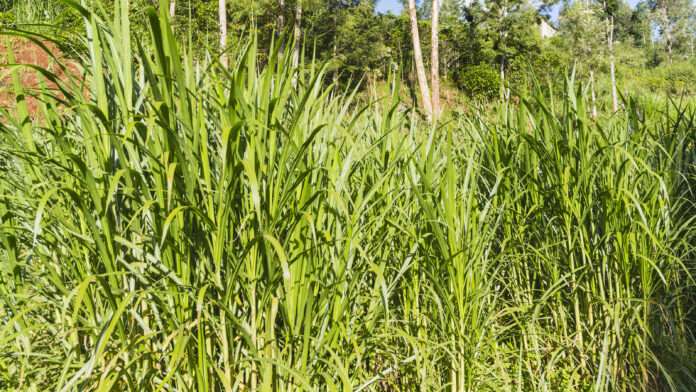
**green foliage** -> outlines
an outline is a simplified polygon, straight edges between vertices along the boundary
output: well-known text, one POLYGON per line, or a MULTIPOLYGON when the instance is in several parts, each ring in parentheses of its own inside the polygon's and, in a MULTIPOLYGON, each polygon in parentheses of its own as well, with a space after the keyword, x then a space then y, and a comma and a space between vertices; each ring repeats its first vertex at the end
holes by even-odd
MULTIPOLYGON (((343 10, 340 15, 340 21, 335 27, 336 29, 334 39, 336 57, 331 59, 335 62, 334 66, 347 76, 356 79, 373 70, 383 70, 382 65, 390 63, 386 46, 383 40, 383 27, 381 21, 374 18, 374 4, 370 2, 362 2, 357 6, 343 10)), ((327 55, 334 52, 332 48, 332 52, 327 51, 327 55)))
POLYGON ((696 70, 693 63, 683 62, 679 62, 665 68, 665 79, 667 82, 672 93, 679 93, 683 92, 689 94, 696 94, 696 70))
POLYGON ((0 25, 3 26, 12 26, 14 25, 14 21, 15 19, 13 14, 9 12, 0 12, 0 25))
POLYGON ((670 62, 675 58, 675 52, 686 53, 688 45, 693 45, 694 31, 689 29, 693 22, 693 16, 696 12, 696 5, 690 0, 649 0, 648 4, 651 10, 651 19, 655 24, 659 33, 659 42, 662 44, 663 52, 670 62))
POLYGON ((561 27, 560 32, 569 51, 574 54, 585 64, 592 68, 606 53, 606 26, 601 14, 602 12, 601 7, 597 4, 579 1, 581 2, 574 2, 570 5, 564 8, 560 16, 561 27))
POLYGON ((537 28, 537 14, 530 4, 523 0, 506 1, 502 0, 493 0, 485 4, 474 2, 470 9, 471 17, 478 22, 476 26, 477 34, 481 40, 482 52, 486 58, 478 61, 485 61, 489 59, 506 67, 508 62, 520 57, 538 51, 541 43, 537 28))
POLYGON ((485 64, 470 66, 465 68, 457 75, 456 80, 458 87, 471 97, 477 99, 489 100, 498 96, 501 87, 499 74, 497 70, 489 65, 485 64))
MULTIPOLYGON (((556 94, 533 89, 519 104, 498 102, 486 114, 444 119, 438 127, 422 122, 401 104, 399 78, 387 77, 388 93, 366 106, 357 103, 356 92, 327 82, 327 68, 316 62, 293 68, 289 49, 261 48, 255 35, 237 40, 230 52, 230 66, 223 67, 212 50, 199 57, 184 49, 167 20, 167 9, 129 9, 126 2, 115 2, 112 10, 86 14, 85 54, 77 60, 88 77, 60 81, 61 93, 47 87, 28 92, 19 81, 23 67, 9 67, 17 104, 0 110, 0 388, 9 390, 258 391, 340 390, 569 391, 691 391, 696 373, 696 286, 692 274, 696 269, 696 144, 694 103, 625 99, 622 113, 591 118, 587 90, 568 78, 556 94), (149 39, 132 38, 134 11, 142 15, 149 39), (26 96, 38 97, 37 112, 29 113, 26 96)), ((492 66, 468 67, 483 86, 490 89, 497 72, 492 66)), ((692 76, 681 66, 665 71, 675 80, 692 76)))
POLYGON ((637 88, 643 87, 646 92, 657 93, 661 93, 674 96, 684 95, 692 95, 696 94, 696 71, 693 64, 686 62, 679 62, 671 65, 667 65, 651 70, 643 75, 637 80, 638 84, 637 88))
POLYGON ((632 43, 638 47, 642 47, 643 48, 648 47, 651 42, 652 33, 650 15, 650 4, 644 0, 638 2, 632 12, 630 22, 627 28, 627 32, 632 41, 632 43))
MULTIPOLYGON (((536 54, 523 57, 517 57, 508 65, 507 74, 507 85, 515 96, 524 96, 529 94, 533 90, 536 85, 541 84, 545 86, 553 86, 553 91, 560 91, 564 89, 564 80, 570 69, 569 64, 570 62, 565 51, 560 50, 556 47, 556 43, 552 41, 543 46, 543 50, 536 54)), ((548 96, 554 93, 548 92, 548 96)))

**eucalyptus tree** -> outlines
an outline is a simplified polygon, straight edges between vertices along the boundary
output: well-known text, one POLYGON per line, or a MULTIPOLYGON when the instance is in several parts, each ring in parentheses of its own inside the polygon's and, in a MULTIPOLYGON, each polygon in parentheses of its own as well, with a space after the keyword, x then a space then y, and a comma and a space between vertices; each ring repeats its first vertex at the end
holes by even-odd
POLYGON ((615 18, 620 8, 621 0, 602 0, 602 8, 601 8, 606 24, 606 37, 610 70, 611 93, 612 105, 612 111, 615 112, 618 110, 618 98, 616 82, 615 56, 614 49, 615 25, 615 18))
POLYGON ((669 63, 672 64, 674 55, 675 48, 682 48, 688 44, 689 40, 690 17, 694 12, 694 5, 691 0, 650 0, 649 4, 652 11, 652 18, 658 29, 660 41, 664 47, 669 63))
POLYGON ((302 0, 296 0, 294 16, 293 29, 293 41, 294 43, 292 57, 292 62, 295 67, 299 64, 301 39, 302 30, 302 15, 303 11, 302 4, 302 0))
POLYGON ((415 0, 408 0, 408 11, 411 28, 411 34, 416 72, 421 98, 421 103, 427 117, 432 118, 433 111, 430 92, 426 76, 425 67, 423 61, 418 24, 418 18, 415 0))
POLYGON ((439 0, 432 0, 431 23, 431 74, 432 96, 432 102, 433 118, 436 119, 440 116, 441 111, 440 102, 440 83, 439 66, 440 62, 439 57, 439 15, 440 9, 439 0))
POLYGON ((226 51, 227 43, 228 26, 227 23, 227 13, 226 0, 218 0, 218 11, 219 25, 220 37, 219 39, 221 55, 221 62, 225 67, 228 64, 226 51))
POLYGON ((278 28, 278 32, 282 32, 284 30, 285 24, 285 0, 279 0, 278 3, 279 6, 278 15, 277 21, 278 25, 277 30, 278 28))
POLYGON ((693 8, 689 20, 690 20, 689 24, 688 35, 689 57, 693 59, 695 55, 696 37, 696 8, 693 8))

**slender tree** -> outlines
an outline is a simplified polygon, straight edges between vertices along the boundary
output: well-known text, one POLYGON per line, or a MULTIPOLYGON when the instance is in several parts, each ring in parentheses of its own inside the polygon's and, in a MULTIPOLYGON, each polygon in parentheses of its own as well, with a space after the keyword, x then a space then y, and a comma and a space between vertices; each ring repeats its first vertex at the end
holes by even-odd
POLYGON ((285 28, 285 15, 286 9, 285 4, 285 0, 279 0, 278 7, 278 13, 276 29, 276 37, 278 40, 278 44, 277 49, 279 58, 283 56, 285 49, 284 41, 283 36, 285 28))
POLYGON ((174 18, 176 10, 176 0, 170 0, 169 8, 169 12, 170 18, 174 18))
POLYGON ((285 27, 285 0, 279 0, 279 10, 277 22, 277 26, 278 34, 282 33, 285 27))
POLYGON ((618 98, 616 82, 615 57, 614 49, 615 25, 615 18, 619 13, 621 4, 621 0, 603 0, 602 5, 602 10, 606 25, 607 53, 609 59, 612 107, 612 112, 618 112, 618 98))
POLYGON ((690 56, 692 59, 695 55, 696 47, 696 5, 692 10, 689 19, 690 20, 689 25, 690 26, 689 31, 689 44, 690 56))
POLYGON ((577 65, 586 65, 589 72, 590 85, 592 102, 591 112, 593 119, 597 117, 596 97, 595 88, 595 68, 601 57, 604 45, 602 36, 605 32, 600 15, 601 10, 597 10, 597 4, 592 4, 588 1, 571 3, 560 15, 561 29, 560 33, 567 43, 571 52, 575 54, 577 58, 582 60, 577 65))
POLYGON ((612 93, 612 108, 613 112, 618 112, 618 101, 616 81, 615 72, 615 61, 613 41, 614 39, 614 17, 609 15, 608 30, 607 38, 608 44, 608 48, 610 67, 611 95, 612 93))
POLYGON ((297 67, 299 65, 300 51, 301 30, 302 16, 302 0, 297 0, 296 2, 294 23, 293 34, 294 42, 292 62, 293 66, 297 67))
POLYGON ((226 0, 219 0, 218 7, 219 18, 220 38, 220 49, 222 54, 221 61, 223 66, 227 67, 228 63, 226 51, 227 39, 227 21, 226 0))
POLYGON ((439 4, 439 0, 432 0, 431 21, 431 74, 432 96, 432 102, 433 118, 438 119, 441 111, 440 104, 440 91, 439 68, 439 12, 440 8, 439 4))
POLYGON ((597 117, 596 94, 595 89, 594 72, 591 68, 589 72, 590 73, 590 77, 591 97, 591 117, 594 119, 598 118, 597 117))
POLYGON ((414 55, 414 59, 423 108, 428 119, 432 119, 432 105, 423 59, 420 43, 417 14, 415 0, 408 0, 408 10, 411 27, 411 32, 414 55))
POLYGON ((673 62, 674 52, 675 48, 684 48, 688 43, 688 35, 690 15, 694 12, 694 6, 691 0, 650 0, 649 4, 653 15, 653 19, 657 26, 660 36, 660 40, 663 44, 670 64, 673 62))

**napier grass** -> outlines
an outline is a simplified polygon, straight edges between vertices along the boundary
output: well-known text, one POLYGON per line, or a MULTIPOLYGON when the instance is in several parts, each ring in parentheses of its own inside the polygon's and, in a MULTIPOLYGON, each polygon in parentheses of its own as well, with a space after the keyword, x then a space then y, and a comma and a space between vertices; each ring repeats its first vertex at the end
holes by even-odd
MULTIPOLYGON (((72 5, 85 19, 83 75, 59 81, 63 91, 39 90, 37 113, 29 114, 22 83, 14 83, 17 104, 0 112, 0 390, 73 391, 401 390, 424 391, 692 391, 696 383, 695 292, 693 274, 696 261, 696 139, 694 106, 665 101, 642 104, 626 98, 622 112, 590 119, 585 89, 570 79, 561 94, 535 93, 517 105, 501 103, 486 117, 471 116, 428 124, 400 106, 398 78, 388 80, 394 94, 364 105, 355 93, 329 84, 319 63, 291 67, 289 54, 260 54, 252 39, 228 52, 230 67, 221 67, 215 54, 200 59, 174 38, 163 8, 146 10, 150 38, 132 41, 127 0, 116 2, 110 16, 72 5)), ((26 67, 9 65, 3 69, 18 78, 26 67)), ((53 84, 53 73, 42 73, 53 84)))

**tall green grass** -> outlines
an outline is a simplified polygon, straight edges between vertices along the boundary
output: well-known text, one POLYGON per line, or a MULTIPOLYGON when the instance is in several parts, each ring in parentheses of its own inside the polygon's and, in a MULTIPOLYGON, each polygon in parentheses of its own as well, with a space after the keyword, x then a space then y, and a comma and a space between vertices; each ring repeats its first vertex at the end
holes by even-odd
POLYGON ((224 68, 211 57, 200 61, 174 39, 164 6, 146 11, 153 47, 131 39, 127 0, 116 2, 112 20, 73 5, 85 17, 85 87, 78 78, 62 82, 65 94, 40 93, 40 113, 31 116, 24 107, 22 86, 17 83, 18 106, 1 110, 0 127, 0 390, 89 390, 259 390, 642 391, 691 390, 696 381, 693 272, 696 260, 696 140, 694 107, 668 103, 644 106, 629 100, 625 112, 595 121, 587 114, 586 92, 571 79, 561 97, 546 100, 540 92, 518 106, 500 103, 494 118, 468 117, 431 126, 400 106, 398 78, 389 79, 393 94, 366 105, 359 104, 356 90, 341 90, 324 79, 324 67, 315 63, 292 69, 289 57, 272 49, 262 65, 253 39, 230 54, 230 68, 224 68))

